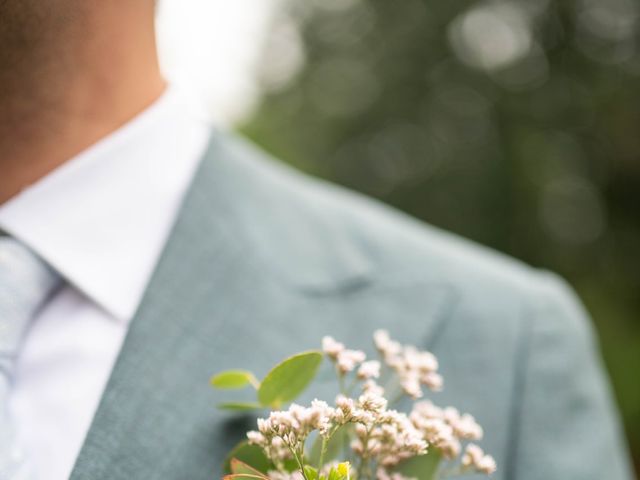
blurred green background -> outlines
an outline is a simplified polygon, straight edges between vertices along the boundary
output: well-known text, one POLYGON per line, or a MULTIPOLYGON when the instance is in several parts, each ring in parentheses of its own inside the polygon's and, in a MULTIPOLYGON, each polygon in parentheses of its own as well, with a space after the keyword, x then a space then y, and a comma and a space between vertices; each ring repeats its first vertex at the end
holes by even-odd
POLYGON ((640 3, 633 0, 514 0, 510 1, 360 0, 291 1, 274 23, 272 34, 264 50, 260 75, 263 94, 259 109, 240 129, 272 153, 302 169, 372 195, 419 218, 505 252, 538 267, 556 270, 572 283, 594 317, 636 464, 640 465, 640 95, 640 3))

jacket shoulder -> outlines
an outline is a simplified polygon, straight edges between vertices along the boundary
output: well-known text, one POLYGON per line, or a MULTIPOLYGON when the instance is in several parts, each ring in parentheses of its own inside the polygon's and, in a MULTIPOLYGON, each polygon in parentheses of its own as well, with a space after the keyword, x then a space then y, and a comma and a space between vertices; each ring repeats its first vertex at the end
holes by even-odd
POLYGON ((301 247, 304 258, 295 263, 302 268, 322 268, 323 265, 332 270, 338 262, 345 268, 352 266, 361 273, 363 269, 374 276, 374 281, 445 280, 454 284, 457 289, 471 289, 502 296, 507 292, 516 294, 528 291, 547 281, 544 275, 522 262, 421 221, 369 197, 323 180, 309 176, 271 157, 243 139, 229 136, 225 138, 225 148, 232 152, 234 167, 240 170, 250 184, 251 196, 259 199, 261 210, 270 209, 265 218, 265 229, 279 231, 277 245, 271 245, 269 255, 277 261, 281 258, 277 251, 284 249, 283 255, 297 256, 301 247))

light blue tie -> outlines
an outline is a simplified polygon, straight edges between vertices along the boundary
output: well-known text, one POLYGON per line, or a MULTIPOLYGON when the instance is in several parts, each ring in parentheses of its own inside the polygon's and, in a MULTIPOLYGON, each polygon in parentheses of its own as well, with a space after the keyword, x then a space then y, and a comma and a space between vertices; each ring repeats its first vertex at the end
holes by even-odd
POLYGON ((0 480, 21 480, 30 478, 26 466, 24 455, 18 444, 8 411, 8 399, 19 348, 28 326, 38 309, 58 285, 60 277, 27 248, 17 241, 0 233, 0 480))

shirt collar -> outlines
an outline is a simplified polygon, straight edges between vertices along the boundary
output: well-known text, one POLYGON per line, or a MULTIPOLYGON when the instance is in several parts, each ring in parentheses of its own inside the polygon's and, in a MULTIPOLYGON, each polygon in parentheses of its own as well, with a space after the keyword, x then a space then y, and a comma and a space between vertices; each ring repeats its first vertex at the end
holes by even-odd
POLYGON ((73 285, 114 317, 126 321, 133 317, 171 228, 184 194, 206 145, 210 130, 206 121, 187 107, 189 101, 172 86, 153 104, 125 125, 64 164, 0 206, 0 228, 28 245, 73 285))

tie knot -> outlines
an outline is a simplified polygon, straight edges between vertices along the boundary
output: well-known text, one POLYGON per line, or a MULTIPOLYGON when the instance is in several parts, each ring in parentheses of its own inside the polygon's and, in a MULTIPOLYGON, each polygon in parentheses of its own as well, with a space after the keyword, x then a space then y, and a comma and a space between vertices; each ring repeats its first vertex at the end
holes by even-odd
POLYGON ((2 363, 7 361, 16 355, 20 343, 30 321, 38 309, 59 283, 60 277, 26 246, 11 237, 5 236, 0 236, 0 367, 9 368, 2 363))

